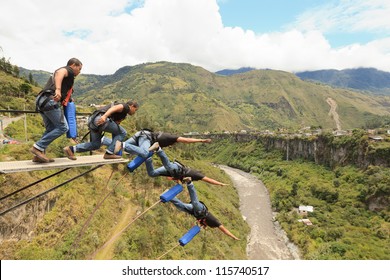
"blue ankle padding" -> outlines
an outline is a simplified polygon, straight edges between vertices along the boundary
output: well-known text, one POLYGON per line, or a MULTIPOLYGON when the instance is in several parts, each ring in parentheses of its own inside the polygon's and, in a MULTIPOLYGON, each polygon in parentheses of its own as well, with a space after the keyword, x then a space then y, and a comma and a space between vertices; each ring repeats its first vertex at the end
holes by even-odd
POLYGON ((179 239, 179 242, 181 246, 185 246, 187 244, 199 233, 201 228, 197 225, 195 225, 184 235, 179 239))
MULTIPOLYGON (((147 159, 140 156, 136 156, 130 163, 128 163, 127 167, 130 172, 132 172, 142 164, 142 163, 147 159)), ((151 157, 153 154, 153 152, 149 152, 147 158, 151 157)))
POLYGON ((182 185, 178 184, 171 188, 166 192, 161 195, 160 198, 161 202, 165 203, 173 199, 176 195, 180 193, 183 189, 182 185))

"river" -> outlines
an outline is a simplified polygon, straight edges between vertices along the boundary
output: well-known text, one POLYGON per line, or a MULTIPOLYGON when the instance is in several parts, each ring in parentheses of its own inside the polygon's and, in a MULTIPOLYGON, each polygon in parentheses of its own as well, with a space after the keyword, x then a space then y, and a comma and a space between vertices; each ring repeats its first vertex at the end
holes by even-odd
POLYGON ((251 231, 247 239, 247 257, 251 260, 286 260, 299 259, 299 252, 296 246, 289 241, 286 235, 274 218, 274 214, 272 210, 268 191, 261 180, 250 174, 240 170, 225 166, 218 166, 230 176, 237 191, 240 199, 240 210, 244 218, 250 227, 251 231))

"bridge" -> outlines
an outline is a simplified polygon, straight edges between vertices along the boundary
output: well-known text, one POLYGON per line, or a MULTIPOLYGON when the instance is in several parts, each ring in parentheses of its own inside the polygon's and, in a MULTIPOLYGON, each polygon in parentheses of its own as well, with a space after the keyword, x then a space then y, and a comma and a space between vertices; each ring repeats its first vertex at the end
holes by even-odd
POLYGON ((0 162, 0 173, 4 174, 20 172, 36 171, 54 169, 71 168, 84 166, 101 165, 114 164, 121 163, 125 163, 130 160, 126 158, 114 159, 103 159, 103 155, 99 155, 83 156, 78 157, 77 160, 71 160, 65 157, 59 158, 54 158, 55 162, 45 163, 37 163, 30 160, 16 161, 10 161, 0 162))

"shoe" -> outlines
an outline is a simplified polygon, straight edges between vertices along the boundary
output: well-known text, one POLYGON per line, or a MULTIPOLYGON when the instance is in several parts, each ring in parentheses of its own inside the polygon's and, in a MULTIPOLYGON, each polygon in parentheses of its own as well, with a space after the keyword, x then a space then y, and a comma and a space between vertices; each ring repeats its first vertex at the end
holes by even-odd
POLYGON ((148 150, 151 151, 157 151, 160 147, 158 142, 156 142, 151 146, 150 147, 148 150))
POLYGON ((122 142, 117 140, 115 144, 114 153, 114 154, 118 154, 122 149, 123 147, 122 142))
POLYGON ((105 153, 103 157, 105 159, 118 159, 123 158, 119 155, 112 154, 106 153, 105 153))
MULTIPOLYGON (((35 155, 34 156, 32 160, 33 162, 38 163, 46 163, 46 162, 42 160, 38 157, 35 155)), ((49 162, 54 162, 55 160, 51 158, 47 158, 49 159, 49 162)))
POLYGON ((30 150, 30 152, 34 154, 36 157, 40 159, 42 163, 48 163, 50 161, 49 158, 47 158, 43 152, 34 147, 33 146, 30 150))
POLYGON ((77 159, 72 151, 68 145, 67 147, 63 148, 63 150, 67 157, 72 160, 76 160, 77 159))

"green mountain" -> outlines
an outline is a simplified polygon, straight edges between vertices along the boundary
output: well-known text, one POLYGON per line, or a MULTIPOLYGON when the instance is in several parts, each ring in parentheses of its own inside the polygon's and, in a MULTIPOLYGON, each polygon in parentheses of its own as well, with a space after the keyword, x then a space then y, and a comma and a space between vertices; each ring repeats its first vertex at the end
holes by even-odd
POLYGON ((309 71, 296 73, 297 76, 304 80, 311 80, 318 81, 338 87, 345 88, 349 88, 355 90, 366 91, 375 94, 390 95, 390 73, 378 70, 374 68, 356 68, 358 69, 353 69, 335 70, 331 69, 327 70, 309 71))
MULTIPOLYGON (((113 101, 136 100, 142 105, 136 116, 140 126, 173 131, 189 132, 253 130, 268 129, 276 130, 280 128, 295 129, 307 126, 318 126, 328 129, 347 129, 365 126, 371 119, 390 114, 390 98, 386 96, 367 96, 361 93, 345 89, 335 89, 330 86, 301 80, 293 74, 287 72, 271 70, 256 70, 229 76, 219 75, 189 64, 162 62, 123 67, 112 75, 80 75, 75 82, 75 97, 77 102, 84 105, 95 104, 105 104, 113 101)), ((40 80, 33 74, 34 80, 40 80)))
POLYGON ((145 120, 149 126, 162 129, 185 131, 219 131, 223 130, 234 131, 244 129, 249 130, 287 128, 295 129, 305 126, 319 126, 330 129, 337 128, 335 118, 338 118, 343 129, 359 127, 364 126, 367 120, 375 116, 389 115, 389 109, 390 100, 385 97, 369 97, 359 93, 343 89, 335 89, 328 86, 303 81, 291 73, 271 70, 257 70, 230 76, 222 76, 209 72, 205 69, 188 64, 179 64, 163 62, 138 65, 121 69, 111 76, 105 76, 97 83, 98 76, 83 75, 78 80, 75 95, 78 101, 85 104, 102 104, 117 100, 135 99, 140 102, 141 107, 137 114, 139 118, 145 120), (330 100, 332 99, 336 115, 331 113, 330 100))

